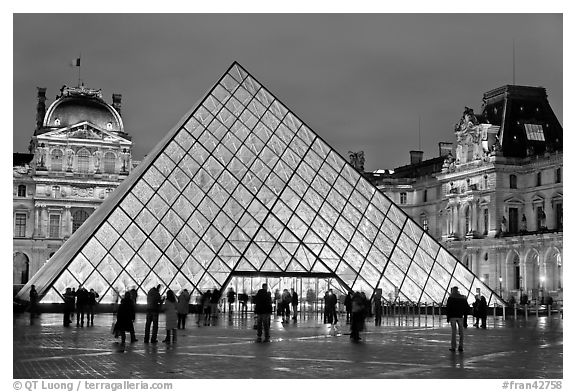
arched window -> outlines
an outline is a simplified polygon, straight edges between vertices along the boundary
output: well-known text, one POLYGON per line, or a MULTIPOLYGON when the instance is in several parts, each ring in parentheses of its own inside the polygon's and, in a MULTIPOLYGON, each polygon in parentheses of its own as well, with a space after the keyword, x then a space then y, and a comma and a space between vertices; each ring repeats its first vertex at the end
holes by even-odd
POLYGON ((77 153, 77 157, 78 171, 80 173, 88 173, 89 169, 90 154, 88 150, 86 149, 82 149, 77 153))
POLYGON ((54 149, 51 154, 51 170, 54 171, 62 171, 63 159, 63 154, 61 150, 59 149, 54 149))
POLYGON ((104 168, 103 168, 105 173, 114 173, 115 171, 116 158, 115 154, 111 152, 108 152, 104 154, 104 168))
POLYGON ((517 189, 517 176, 513 174, 512 173, 509 177, 510 189, 517 189))
POLYGON ((26 197, 26 186, 24 185, 18 185, 17 193, 18 197, 26 197))
POLYGON ((73 225, 72 229, 74 233, 84 222, 89 216, 89 214, 84 210, 78 210, 73 213, 73 225))

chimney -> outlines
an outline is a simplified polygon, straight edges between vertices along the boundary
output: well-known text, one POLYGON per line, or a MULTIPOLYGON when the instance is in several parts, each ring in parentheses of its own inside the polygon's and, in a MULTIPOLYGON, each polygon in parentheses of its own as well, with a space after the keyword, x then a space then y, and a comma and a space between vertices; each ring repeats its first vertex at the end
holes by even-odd
POLYGON ((113 105, 112 103, 113 108, 117 111, 120 116, 121 114, 121 103, 122 95, 120 94, 114 94, 112 95, 113 105))
POLYGON ((439 155, 440 157, 447 156, 451 153, 452 153, 453 144, 450 142, 440 142, 438 143, 439 147, 439 155))
POLYGON ((410 151, 410 163, 411 165, 420 163, 421 161, 422 163, 423 155, 423 151, 410 151))
POLYGON ((37 106, 36 129, 38 129, 42 128, 44 119, 46 112, 46 103, 45 105, 46 97, 46 88, 37 87, 37 97, 38 101, 37 106))

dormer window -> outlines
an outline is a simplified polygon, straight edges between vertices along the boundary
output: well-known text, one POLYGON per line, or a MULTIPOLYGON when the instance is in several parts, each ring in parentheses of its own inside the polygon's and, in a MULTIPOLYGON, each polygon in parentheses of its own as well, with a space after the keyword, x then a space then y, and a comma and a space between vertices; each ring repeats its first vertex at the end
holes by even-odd
POLYGON ((511 189, 517 189, 517 179, 516 175, 512 174, 511 174, 509 178, 510 186, 511 189))
POLYGON ((112 124, 113 123, 109 122, 107 124, 107 130, 112 130, 112 124))
POLYGON ((60 125, 60 119, 56 118, 55 121, 55 125, 58 126, 60 125))

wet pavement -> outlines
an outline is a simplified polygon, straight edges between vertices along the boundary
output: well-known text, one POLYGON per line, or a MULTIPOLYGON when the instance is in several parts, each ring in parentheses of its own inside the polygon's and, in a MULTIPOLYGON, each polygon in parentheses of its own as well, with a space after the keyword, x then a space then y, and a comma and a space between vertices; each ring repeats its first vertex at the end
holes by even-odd
POLYGON ((191 379, 196 378, 219 379, 316 379, 320 378, 343 379, 359 378, 424 379, 461 379, 466 378, 489 379, 563 379, 563 321, 561 316, 518 318, 489 317, 487 329, 466 328, 464 353, 449 352, 451 330, 448 324, 437 316, 408 316, 384 317, 382 326, 376 327, 370 318, 360 343, 351 343, 345 323, 336 335, 315 314, 284 325, 278 317, 272 322, 270 343, 255 343, 252 314, 246 316, 222 314, 213 326, 196 326, 196 315, 189 315, 186 330, 178 330, 177 344, 161 343, 165 335, 163 314, 160 316, 159 343, 143 344, 145 314, 138 313, 135 326, 138 343, 127 343, 124 352, 111 334, 112 314, 96 314, 94 327, 62 327, 62 314, 43 314, 31 322, 28 314, 14 314, 13 329, 13 378, 18 379, 94 379, 191 379))

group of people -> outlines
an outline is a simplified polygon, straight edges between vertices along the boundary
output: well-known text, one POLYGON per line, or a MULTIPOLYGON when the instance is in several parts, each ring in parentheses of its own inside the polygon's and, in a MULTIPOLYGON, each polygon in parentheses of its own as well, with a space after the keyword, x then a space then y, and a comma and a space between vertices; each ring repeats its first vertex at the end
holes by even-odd
MULTIPOLYGON (((76 327, 83 327, 85 318, 86 316, 86 326, 94 325, 94 320, 95 308, 99 294, 95 292, 92 288, 89 291, 81 285, 80 285, 77 290, 73 288, 66 288, 63 294, 64 304, 64 308, 63 325, 68 328, 73 321, 74 311, 76 314, 76 327)), ((37 302, 38 295, 35 289, 34 285, 32 285, 30 294, 31 302, 32 303, 33 294, 36 298, 34 302, 37 302)))
MULTIPOLYGON (((165 314, 165 322, 166 336, 163 343, 175 343, 177 339, 177 329, 185 329, 187 316, 189 312, 189 307, 190 295, 187 289, 183 289, 178 298, 172 290, 167 290, 165 298, 161 296, 160 292, 161 284, 151 288, 147 293, 146 316, 144 339, 144 343, 158 343, 159 315, 163 309, 165 314)), ((116 337, 120 336, 121 340, 120 344, 124 347, 126 339, 126 332, 130 333, 131 342, 137 342, 134 329, 136 298, 137 293, 135 289, 126 292, 120 303, 116 313, 116 319, 113 330, 116 337)))
POLYGON ((292 313, 292 320, 297 321, 297 311, 299 303, 299 298, 293 287, 289 290, 285 288, 281 294, 278 288, 274 294, 276 306, 276 314, 278 317, 282 317, 282 322, 285 323, 290 321, 290 316, 292 313))

